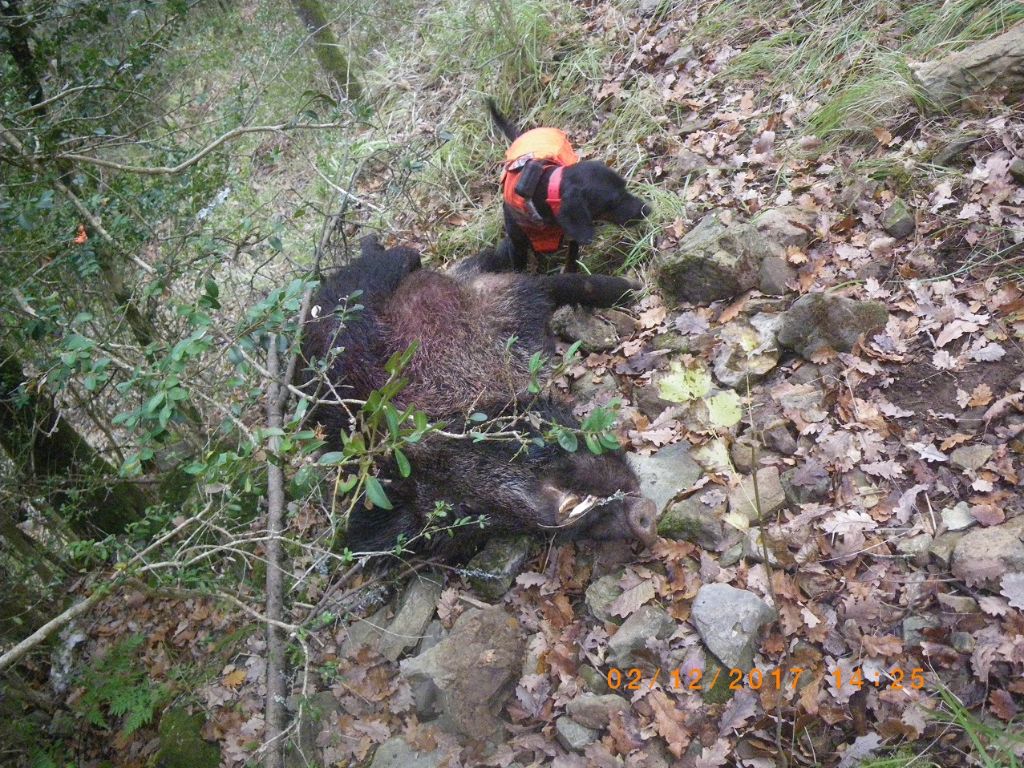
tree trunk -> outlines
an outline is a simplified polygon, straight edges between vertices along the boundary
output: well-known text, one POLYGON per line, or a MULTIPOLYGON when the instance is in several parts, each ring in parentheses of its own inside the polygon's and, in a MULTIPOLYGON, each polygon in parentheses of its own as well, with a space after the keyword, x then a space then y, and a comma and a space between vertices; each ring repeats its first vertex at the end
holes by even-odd
POLYGON ((34 107, 43 100, 43 88, 39 75, 35 57, 29 44, 31 33, 30 23, 21 10, 19 0, 5 0, 0 6, 0 24, 7 32, 6 46, 18 71, 26 98, 34 107))
POLYGON ((133 484, 117 479, 115 471, 96 450, 59 415, 49 397, 22 385, 27 381, 20 363, 6 348, 0 347, 0 445, 24 475, 56 491, 51 498, 57 509, 77 533, 91 537, 98 531, 104 534, 122 532, 128 524, 143 517, 147 503, 146 496, 133 484))
POLYGON ((315 54, 322 69, 328 77, 332 79, 339 91, 350 99, 355 100, 361 98, 361 87, 350 67, 348 59, 341 50, 320 0, 292 0, 292 4, 299 18, 310 35, 315 54))

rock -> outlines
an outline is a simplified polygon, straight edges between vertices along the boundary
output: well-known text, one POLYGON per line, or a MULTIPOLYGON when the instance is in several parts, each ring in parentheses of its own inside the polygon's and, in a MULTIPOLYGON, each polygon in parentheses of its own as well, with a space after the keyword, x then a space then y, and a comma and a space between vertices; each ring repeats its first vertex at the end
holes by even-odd
POLYGON ((902 554, 914 560, 915 564, 921 567, 927 565, 930 549, 933 542, 933 536, 927 533, 923 533, 912 537, 907 537, 899 539, 896 546, 897 550, 902 554))
POLYGON ((389 606, 385 605, 366 619, 355 619, 346 627, 347 635, 342 644, 342 655, 347 656, 352 654, 361 647, 366 646, 377 648, 382 641, 385 628, 390 624, 392 611, 389 606))
POLYGON ((620 570, 614 573, 608 574, 592 582, 588 587, 585 593, 585 602, 592 616, 603 622, 620 623, 622 619, 612 615, 609 611, 610 606, 624 591, 619 583, 624 573, 620 570))
POLYGON ((953 632, 950 638, 952 647, 959 653, 968 654, 973 653, 976 644, 974 636, 968 632, 953 632))
POLYGON ((914 232, 916 226, 914 216, 900 197, 895 197, 882 215, 881 222, 884 230, 894 238, 902 239, 914 232))
POLYGON ((319 755, 320 745, 318 739, 323 729, 332 727, 335 715, 342 711, 341 704, 330 691, 321 691, 311 695, 300 708, 301 697, 296 695, 289 698, 288 706, 290 711, 297 712, 296 721, 299 750, 295 750, 290 743, 285 754, 285 768, 304 768, 310 761, 310 756, 319 755))
POLYGON ((512 689, 510 684, 519 673, 523 662, 524 644, 518 621, 499 606, 482 610, 467 610, 457 621, 448 637, 424 653, 401 662, 400 672, 413 683, 429 679, 438 689, 443 726, 475 739, 486 740, 500 737, 505 728, 497 716, 512 689))
POLYGON ((676 623, 662 608, 647 603, 627 618, 608 642, 608 665, 623 668, 634 666, 634 655, 646 649, 649 640, 667 638, 676 630, 676 623))
POLYGON ((595 694, 601 695, 609 693, 610 689, 608 684, 606 675, 589 665, 583 665, 579 667, 578 674, 584 681, 588 689, 595 694))
POLYGON ((755 435, 753 431, 747 431, 732 442, 729 453, 732 464, 738 472, 748 474, 753 472, 755 460, 759 460, 764 457, 765 450, 761 442, 755 435))
POLYGON ((658 11, 661 6, 661 0, 640 0, 638 8, 638 12, 640 16, 645 17, 652 16, 658 11))
POLYGON ((1021 532, 1017 527, 1007 524, 968 531, 958 542, 952 555, 952 572, 955 577, 964 581, 970 586, 984 586, 998 590, 1001 578, 1008 572, 1024 573, 1024 543, 1021 539, 1021 532))
POLYGON ((904 619, 902 626, 902 633, 905 646, 912 646, 917 645, 926 639, 921 630, 928 628, 936 628, 941 626, 941 621, 936 616, 928 616, 912 615, 904 619))
POLYGON ((929 553, 946 567, 950 565, 953 553, 963 534, 958 532, 947 532, 935 537, 929 549, 929 553))
POLYGON ((753 562, 764 562, 766 549, 769 564, 773 567, 782 567, 787 566, 793 562, 792 556, 789 552, 785 541, 769 535, 766 541, 764 532, 761 527, 751 527, 746 531, 742 541, 744 558, 753 562))
POLYGON ((156 761, 162 768, 217 768, 220 764, 220 750, 218 745, 204 740, 201 733, 205 720, 201 713, 191 714, 183 707, 171 707, 162 714, 158 728, 159 744, 156 761))
POLYGON ((683 65, 696 56, 696 51, 693 45, 688 43, 684 43, 679 46, 665 61, 664 67, 667 69, 683 65))
POLYGON ((778 256, 784 256, 786 247, 804 248, 809 244, 817 222, 817 211, 792 205, 767 209, 756 216, 751 222, 758 236, 769 243, 778 256), (777 251, 781 246, 781 252, 777 251))
POLYGON ((964 614, 973 613, 977 613, 981 610, 978 602, 972 597, 965 595, 957 595, 946 593, 938 593, 937 598, 940 604, 951 612, 964 614))
POLYGON ((754 476, 743 477, 740 483, 729 492, 729 512, 743 514, 751 523, 764 519, 785 506, 786 498, 780 480, 778 467, 770 466, 759 469, 756 474, 757 484, 757 495, 760 501, 760 517, 758 511, 755 495, 754 476))
POLYGON ((1024 91, 1024 23, 1018 23, 1000 35, 974 44, 961 51, 953 53, 935 61, 910 64, 911 72, 930 103, 938 107, 951 107, 973 96, 996 89, 1007 89, 1012 95, 1024 91))
POLYGON ((994 450, 992 446, 981 444, 975 445, 965 445, 955 448, 950 455, 950 463, 965 470, 973 471, 980 469, 994 454, 994 450))
POLYGON ((777 339, 780 345, 794 350, 807 359, 829 350, 848 353, 861 337, 873 335, 884 328, 888 319, 888 312, 884 304, 877 302, 860 302, 848 298, 822 293, 811 293, 800 298, 784 314, 777 333, 777 339))
POLYGON ((735 320, 722 327, 718 334, 719 343, 715 350, 712 367, 715 377, 723 386, 736 389, 745 394, 748 385, 756 384, 778 364, 780 352, 774 336, 777 323, 763 322, 760 330, 744 320, 735 320))
POLYGON ((708 168, 708 159, 704 156, 688 150, 683 149, 671 160, 667 169, 668 173, 674 176, 683 177, 702 172, 708 168))
MULTIPOLYGON (((438 702, 438 689, 431 680, 422 679, 410 685, 417 715, 421 721, 432 720, 441 714, 438 702)), ((422 654, 434 647, 446 636, 441 621, 435 619, 428 625, 418 648, 418 654, 422 654)))
POLYGON ((708 551, 718 551, 726 539, 722 518, 727 509, 726 501, 713 505, 704 504, 699 495, 694 495, 673 505, 664 513, 659 522, 657 531, 659 536, 670 539, 690 541, 708 551))
POLYGON ((744 546, 742 540, 730 546, 720 555, 718 563, 721 568, 728 568, 737 564, 743 556, 743 550, 744 546))
POLYGON ((816 212, 792 206, 767 210, 747 223, 724 224, 722 212, 712 211, 681 239, 675 252, 662 251, 655 260, 654 273, 659 286, 668 297, 703 304, 733 297, 756 286, 760 277, 761 263, 768 257, 785 258, 787 246, 804 247, 809 243, 817 217, 816 212))
POLYGON ((801 477, 799 468, 792 468, 783 472, 780 476, 780 480, 786 500, 792 504, 798 505, 822 501, 827 498, 831 489, 831 478, 825 473, 801 477))
POLYGON ((427 753, 416 752, 402 737, 394 737, 379 745, 368 768, 437 768, 441 765, 444 758, 444 752, 440 749, 427 753))
POLYGON ((640 492, 656 504, 660 516, 667 504, 677 493, 690 487, 699 479, 702 473, 699 465, 689 455, 690 445, 684 441, 664 447, 649 457, 632 453, 628 454, 627 461, 640 480, 640 492))
POLYGON ((767 256, 760 265, 758 288, 761 292, 767 295, 780 296, 787 294, 791 290, 788 284, 795 281, 797 276, 796 270, 787 263, 784 258, 773 256, 767 256))
POLYGON ((798 446, 796 441, 789 429, 787 422, 781 419, 763 427, 762 434, 766 446, 776 453, 789 456, 793 455, 798 451, 798 446))
POLYGON ((572 751, 580 751, 597 740, 598 736, 597 732, 578 723, 569 717, 564 716, 557 719, 555 723, 556 738, 565 749, 572 751))
POLYGON ((702 586, 698 592, 692 607, 692 620, 705 646, 725 667, 749 670, 753 662, 754 645, 761 626, 775 618, 775 611, 754 594, 725 584, 714 583, 702 586))
POLYGON ((628 711, 631 707, 630 703, 620 696, 613 694, 600 695, 584 694, 568 702, 566 706, 566 712, 576 722, 589 728, 599 730, 607 727, 611 718, 614 713, 628 711))
POLYGON ((1019 184, 1024 185, 1024 159, 1017 157, 1012 160, 1008 169, 1011 177, 1019 184))
POLYGON ((419 643, 427 626, 435 612, 442 589, 441 579, 428 573, 425 577, 414 578, 407 588, 398 612, 385 633, 379 638, 378 647, 381 654, 391 661, 397 661, 405 652, 419 643))
POLYGON ((558 309, 552 316, 549 323, 551 331, 567 342, 581 341, 581 350, 587 352, 598 352, 610 350, 619 344, 619 336, 614 324, 588 310, 578 306, 565 306, 558 309))
POLYGON ((945 529, 949 531, 962 531, 975 525, 977 521, 971 513, 969 503, 962 501, 950 508, 948 507, 941 510, 941 515, 945 529))
POLYGON ((471 559, 466 567, 470 584, 475 592, 485 600, 496 601, 507 592, 522 569, 529 555, 532 543, 532 538, 526 535, 505 534, 494 536, 488 540, 484 548, 471 559))

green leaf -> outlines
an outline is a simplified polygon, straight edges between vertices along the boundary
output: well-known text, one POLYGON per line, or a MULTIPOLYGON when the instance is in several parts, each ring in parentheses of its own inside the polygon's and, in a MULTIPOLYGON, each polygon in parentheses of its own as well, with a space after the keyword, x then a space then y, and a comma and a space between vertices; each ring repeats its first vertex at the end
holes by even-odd
POLYGON ((318 466, 333 466, 343 464, 346 458, 346 457, 344 452, 336 451, 323 453, 318 461, 318 466))
POLYGON ((571 453, 577 452, 579 446, 577 436, 571 431, 566 429, 558 430, 557 438, 558 444, 565 450, 571 453))
POLYGON ((412 470, 409 460, 397 447, 394 451, 394 456, 400 473, 402 477, 409 477, 412 470))
POLYGON ((680 362, 673 362, 671 366, 671 373, 660 380, 658 384, 659 395, 663 399, 671 402, 682 403, 689 402, 703 397, 710 392, 712 385, 711 375, 703 365, 697 364, 691 368, 684 368, 680 362))
POLYGON ((722 427, 730 427, 739 422, 742 416, 742 405, 740 396, 734 390, 727 390, 716 395, 706 401, 709 417, 712 424, 722 427))
POLYGON ((377 478, 373 476, 368 476, 366 482, 366 496, 373 505, 385 509, 392 509, 393 506, 387 497, 383 488, 377 478))

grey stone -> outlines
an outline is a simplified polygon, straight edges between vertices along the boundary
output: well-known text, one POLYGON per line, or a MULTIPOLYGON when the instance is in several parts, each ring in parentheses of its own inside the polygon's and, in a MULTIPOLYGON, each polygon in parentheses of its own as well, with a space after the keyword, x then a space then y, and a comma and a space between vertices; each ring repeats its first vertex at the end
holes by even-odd
POLYGON ((737 320, 724 325, 717 334, 719 342, 713 357, 712 367, 715 377, 723 386, 737 389, 745 394, 747 386, 755 384, 763 379, 778 363, 780 351, 774 337, 775 326, 768 324, 761 331, 745 320, 737 320))
POLYGON ((915 229, 915 220, 913 214, 901 198, 895 197, 882 215, 881 222, 884 230, 894 238, 902 239, 913 233, 915 229))
POLYGON ((752 431, 748 431, 736 438, 730 447, 730 458, 735 469, 741 473, 748 474, 753 472, 755 459, 760 460, 764 455, 765 451, 761 442, 752 431))
POLYGON ((899 539, 896 546, 898 551, 902 554, 913 559, 916 564, 922 567, 927 564, 931 546, 933 542, 933 536, 927 533, 923 533, 912 537, 903 537, 899 539))
POLYGON ((385 605, 370 616, 364 619, 355 619, 346 628, 347 635, 341 646, 342 655, 349 656, 361 647, 366 646, 377 648, 381 642, 391 619, 392 612, 389 606, 385 605))
POLYGON ((974 526, 978 522, 971 513, 969 503, 960 501, 952 507, 948 507, 941 510, 941 515, 944 527, 949 531, 961 531, 974 526))
POLYGON ((632 453, 627 455, 627 460, 639 479, 641 493, 654 502, 660 516, 668 503, 677 493, 692 486, 701 476, 701 468, 692 458, 689 453, 690 446, 685 441, 664 447, 649 457, 632 453))
POLYGON ((658 525, 658 535, 664 538, 689 541, 707 550, 718 551, 726 538, 722 518, 727 510, 725 502, 711 506, 704 503, 697 494, 670 506, 662 516, 658 525))
POLYGON ((524 645, 518 621, 499 606, 484 610, 472 609, 460 616, 448 637, 424 653, 401 662, 400 673, 414 683, 424 679, 432 681, 439 691, 439 704, 444 716, 441 721, 443 725, 472 738, 483 740, 499 738, 505 728, 497 716, 512 689, 510 684, 522 669, 524 645))
POLYGON ((612 604, 624 591, 619 583, 624 573, 620 570, 614 573, 608 574, 592 582, 587 588, 585 595, 585 602, 592 616, 603 622, 620 623, 621 619, 611 614, 609 609, 612 604))
POLYGON ((407 587, 400 607, 395 617, 381 637, 378 643, 379 652, 390 661, 396 661, 407 651, 419 643, 427 626, 435 612, 442 589, 442 584, 438 577, 429 574, 423 577, 415 577, 407 587))
POLYGON ((566 703, 566 712, 576 722, 586 727, 599 730, 607 727, 611 718, 614 713, 628 711, 631 706, 627 700, 620 696, 613 694, 600 695, 584 694, 566 703))
POLYGON ((610 350, 619 344, 619 337, 616 327, 609 321, 580 306, 563 306, 554 313, 549 322, 551 330, 562 339, 569 342, 581 341, 581 350, 587 352, 598 352, 610 350))
POLYGON ((952 647, 960 653, 967 654, 973 653, 976 644, 974 636, 970 632, 953 632, 950 638, 952 647))
POLYGON ((681 150, 670 162, 668 172, 673 175, 677 175, 683 177, 706 170, 708 166, 708 159, 704 156, 688 150, 681 150))
POLYGON ((401 737, 393 737, 383 743, 378 747, 369 768, 438 768, 444 756, 443 750, 438 749, 428 753, 421 753, 416 751, 401 737))
POLYGON ((997 589, 1001 579, 1008 572, 1024 573, 1024 543, 1021 539, 1021 530, 1016 526, 1005 524, 996 526, 968 531, 956 545, 952 559, 952 574, 972 586, 984 586, 997 589))
POLYGON ((935 537, 929 549, 930 554, 946 567, 950 565, 953 553, 963 534, 959 532, 947 532, 935 537))
POLYGON ((950 456, 950 462, 955 466, 971 471, 980 469, 994 454, 994 447, 982 444, 975 445, 966 445, 960 446, 953 450, 950 456))
POLYGON ((1024 159, 1017 157, 1012 160, 1009 167, 1010 176, 1019 184, 1024 185, 1024 159))
POLYGON ((775 611, 754 594, 728 585, 715 583, 702 586, 698 592, 692 607, 692 620, 705 646, 725 667, 749 670, 753 662, 754 645, 760 628, 775 617, 775 611))
POLYGON ((744 546, 742 540, 728 547, 722 554, 719 559, 719 565, 723 568, 729 568, 736 564, 742 559, 744 546))
POLYGON ((733 297, 756 286, 760 278, 761 263, 768 257, 785 258, 787 246, 803 247, 810 241, 817 214, 794 205, 765 211, 751 221, 726 225, 722 220, 723 213, 711 211, 689 232, 681 239, 675 252, 664 251, 655 259, 654 276, 661 290, 669 297, 702 304, 733 297))
POLYGON ((597 740, 598 736, 597 732, 578 723, 569 717, 564 716, 557 719, 555 723, 556 738, 565 749, 572 751, 580 751, 597 740))
POLYGON ((1024 26, 1018 23, 999 35, 973 44, 962 50, 933 61, 909 64, 912 74, 930 104, 942 108, 955 106, 963 100, 997 89, 1006 89, 1013 97, 1024 91, 1024 26))
POLYGON ((588 689, 595 694, 601 695, 609 693, 610 691, 606 675, 589 665, 583 665, 579 667, 578 674, 584 681, 588 689))
POLYGON ((921 630, 929 628, 936 628, 941 626, 941 622, 936 616, 927 616, 913 615, 904 619, 902 626, 902 632, 904 644, 908 646, 913 646, 919 644, 926 639, 921 630))
POLYGON ((494 536, 488 540, 484 548, 469 561, 466 568, 470 584, 475 592, 485 600, 496 601, 507 592, 522 569, 529 555, 533 539, 527 535, 504 534, 494 536))
POLYGON ((623 667, 632 666, 631 661, 635 655, 643 651, 651 639, 665 639, 676 630, 676 623, 662 608, 647 603, 627 618, 608 642, 608 663, 612 666, 623 667))
POLYGON ((827 498, 831 489, 831 479, 827 474, 811 477, 809 483, 801 484, 795 482, 800 468, 791 468, 783 472, 780 476, 780 480, 786 500, 792 504, 798 505, 822 501, 827 498))
POLYGON ((765 443, 771 450, 777 453, 790 456, 795 454, 798 450, 798 446, 796 441, 785 422, 781 420, 765 427, 762 432, 765 443))
POLYGON ((729 492, 729 513, 739 513, 745 515, 749 521, 753 522, 764 519, 785 506, 786 498, 780 480, 779 468, 774 466, 760 468, 756 473, 757 484, 756 495, 755 490, 754 476, 744 476, 738 485, 729 492), (757 504, 758 498, 760 502, 760 511, 757 504))
POLYGON ((311 756, 319 754, 318 738, 324 728, 332 726, 334 716, 342 711, 341 704, 330 691, 320 691, 312 695, 305 701, 298 695, 289 698, 288 707, 290 711, 297 712, 296 720, 299 750, 292 749, 291 744, 285 754, 285 768, 305 768, 311 756))
MULTIPOLYGON (((438 689, 431 680, 425 678, 411 683, 411 690, 417 715, 423 721, 428 721, 434 719, 441 713, 438 702, 438 689)), ((444 638, 445 634, 442 623, 436 618, 428 626, 417 650, 418 654, 422 654, 434 647, 444 638)))
POLYGON ((783 296, 791 291, 788 285, 796 280, 797 274, 796 270, 792 267, 782 257, 770 256, 763 260, 760 267, 758 289, 766 295, 783 296))
POLYGON ((862 336, 869 337, 883 329, 888 319, 888 311, 883 303, 875 302, 861 302, 843 297, 821 293, 811 293, 800 298, 785 312, 777 333, 777 339, 780 345, 794 350, 807 359, 826 351, 848 352, 862 336))
POLYGON ((755 562, 764 562, 766 550, 769 564, 774 567, 780 567, 784 562, 780 555, 780 551, 785 555, 785 559, 790 559, 784 543, 769 536, 765 542, 763 529, 759 527, 750 527, 745 533, 743 540, 743 554, 746 559, 755 562))
POLYGON ((940 604, 946 609, 952 612, 964 614, 980 612, 980 607, 977 601, 972 597, 965 595, 958 595, 946 593, 938 593, 937 597, 940 604))

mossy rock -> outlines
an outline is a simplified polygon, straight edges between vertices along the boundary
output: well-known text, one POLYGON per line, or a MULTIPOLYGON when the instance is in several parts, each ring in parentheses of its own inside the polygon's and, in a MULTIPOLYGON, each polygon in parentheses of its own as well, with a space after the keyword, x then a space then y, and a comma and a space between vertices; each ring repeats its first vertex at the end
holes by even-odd
POLYGON ((161 768, 217 768, 220 764, 220 751, 219 747, 204 740, 201 733, 205 720, 200 713, 190 714, 184 708, 174 707, 166 710, 162 715, 158 729, 160 745, 157 757, 157 765, 161 768))

